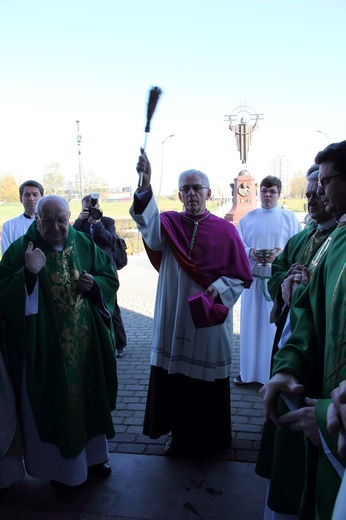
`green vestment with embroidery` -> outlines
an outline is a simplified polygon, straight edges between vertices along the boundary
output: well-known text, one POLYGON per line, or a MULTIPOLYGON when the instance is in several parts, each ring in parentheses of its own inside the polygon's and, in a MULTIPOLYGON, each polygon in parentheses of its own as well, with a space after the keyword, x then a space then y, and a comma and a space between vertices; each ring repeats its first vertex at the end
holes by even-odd
MULTIPOLYGON (((276 353, 274 360, 273 373, 287 369, 293 372, 305 387, 305 395, 318 399, 316 407, 316 417, 318 425, 329 448, 334 456, 345 466, 346 461, 339 458, 337 451, 337 436, 329 435, 326 428, 326 416, 332 390, 338 386, 341 381, 346 379, 346 307, 345 303, 346 287, 346 257, 344 253, 346 240, 346 225, 339 225, 336 229, 322 245, 309 266, 312 277, 310 283, 296 298, 291 309, 291 322, 292 334, 285 346, 276 353)), ((334 504, 341 480, 336 471, 326 456, 322 448, 317 448, 308 441, 308 459, 306 485, 304 492, 304 499, 299 518, 306 520, 331 518, 334 504)))
MULTIPOLYGON (((294 432, 290 430, 290 426, 286 425, 279 431, 271 421, 264 426, 256 467, 256 473, 271 480, 268 495, 268 505, 272 510, 282 514, 293 515, 298 513, 304 488, 305 476, 305 461, 306 453, 305 438, 303 432, 294 432)), ((309 264, 318 249, 336 227, 336 221, 334 226, 318 231, 317 225, 313 222, 305 227, 303 231, 291 237, 282 252, 274 261, 272 265, 272 275, 268 283, 268 290, 272 297, 274 304, 272 315, 275 319, 280 337, 287 317, 286 311, 282 314, 284 304, 281 294, 281 285, 293 263, 309 264)), ((280 415, 288 413, 288 406, 278 397, 277 408, 280 415)), ((277 336, 274 343, 273 356, 277 349, 277 336)))
POLYGON ((1 296, 0 309, 5 321, 7 351, 10 374, 17 394, 21 382, 24 360, 26 364, 26 386, 32 410, 41 440, 56 445, 64 458, 73 458, 82 451, 88 441, 101 433, 112 439, 114 435, 111 411, 115 409, 117 386, 114 333, 111 319, 117 290, 119 284, 109 256, 96 246, 90 236, 76 231, 70 226, 68 236, 62 251, 56 251, 42 239, 33 222, 25 235, 14 242, 5 253, 0 264, 0 288, 1 296), (26 294, 24 269, 25 255, 29 240, 46 254, 46 263, 38 275, 38 313, 25 317, 26 294), (97 288, 97 299, 78 291, 77 282, 83 270, 93 275, 97 288))

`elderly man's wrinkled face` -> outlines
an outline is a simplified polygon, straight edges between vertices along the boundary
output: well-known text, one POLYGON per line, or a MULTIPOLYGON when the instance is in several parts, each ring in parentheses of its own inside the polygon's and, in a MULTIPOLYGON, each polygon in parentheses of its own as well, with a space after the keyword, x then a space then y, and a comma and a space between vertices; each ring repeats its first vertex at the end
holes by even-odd
POLYGON ((318 194, 321 198, 325 206, 326 211, 332 214, 337 219, 346 213, 346 182, 340 172, 335 169, 332 162, 325 162, 320 165, 319 169, 318 194))
POLYGON ((190 213, 194 215, 198 215, 203 213, 206 209, 206 201, 210 198, 211 194, 211 190, 203 184, 202 178, 197 174, 191 174, 183 177, 181 184, 179 187, 179 197, 180 201, 184 204, 185 209, 190 213))
POLYGON ((307 199, 308 211, 311 217, 317 224, 324 222, 333 218, 332 215, 327 212, 324 205, 322 200, 317 194, 318 184, 317 179, 309 181, 307 185, 307 189, 305 194, 307 199))
POLYGON ((70 212, 64 202, 65 201, 51 200, 44 204, 41 210, 41 215, 36 215, 38 230, 42 238, 49 244, 55 246, 63 244, 67 238, 69 227, 69 222, 70 212))

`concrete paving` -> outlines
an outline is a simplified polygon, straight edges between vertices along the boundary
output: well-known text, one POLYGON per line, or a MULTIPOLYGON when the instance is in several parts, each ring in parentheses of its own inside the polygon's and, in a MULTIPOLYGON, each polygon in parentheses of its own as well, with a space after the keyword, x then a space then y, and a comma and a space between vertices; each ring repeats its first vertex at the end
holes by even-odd
MULTIPOLYGON (((221 520, 225 519, 242 520, 262 519, 266 482, 253 472, 263 424, 261 400, 258 395, 259 385, 247 385, 238 387, 231 383, 232 409, 232 449, 219 453, 210 459, 199 462, 177 458, 167 458, 162 454, 167 437, 152 440, 142 435, 142 427, 148 382, 152 323, 157 276, 144 253, 129 258, 128 266, 119 272, 120 284, 118 299, 128 337, 127 354, 118 361, 119 390, 117 408, 113 414, 116 436, 109 444, 111 454, 110 463, 113 469, 111 476, 105 480, 89 477, 87 483, 80 487, 64 493, 55 491, 48 482, 27 477, 11 487, 9 493, 0 502, 0 520, 109 520, 221 520)), ((234 334, 232 380, 239 372, 239 302, 234 310, 234 334)))

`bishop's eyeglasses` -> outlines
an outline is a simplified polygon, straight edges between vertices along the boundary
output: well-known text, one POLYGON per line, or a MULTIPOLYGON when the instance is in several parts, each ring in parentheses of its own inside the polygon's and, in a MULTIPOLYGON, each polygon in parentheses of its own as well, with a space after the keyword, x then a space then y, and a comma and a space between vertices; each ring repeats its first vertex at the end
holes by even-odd
POLYGON ((206 186, 198 184, 193 184, 195 185, 184 185, 179 188, 179 191, 182 193, 188 193, 191 189, 195 192, 199 192, 203 190, 204 189, 210 189, 206 186))

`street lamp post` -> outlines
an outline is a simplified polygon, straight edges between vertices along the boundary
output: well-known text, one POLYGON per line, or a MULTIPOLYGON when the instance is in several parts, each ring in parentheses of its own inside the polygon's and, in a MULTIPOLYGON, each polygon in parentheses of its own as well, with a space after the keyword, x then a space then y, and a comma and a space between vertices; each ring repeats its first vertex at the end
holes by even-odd
POLYGON ((79 133, 79 122, 78 120, 76 121, 77 125, 77 144, 78 148, 79 164, 79 176, 80 192, 80 196, 82 202, 83 194, 82 174, 81 172, 81 150, 80 148, 82 137, 79 133))
POLYGON ((328 144, 330 143, 330 139, 329 135, 324 132, 320 130, 317 130, 317 132, 322 134, 327 138, 328 144))
POLYGON ((158 204, 161 192, 162 183, 163 175, 163 167, 164 149, 164 144, 168 138, 174 137, 174 134, 172 134, 168 136, 161 142, 161 168, 160 181, 159 190, 157 198, 157 204, 158 204))

